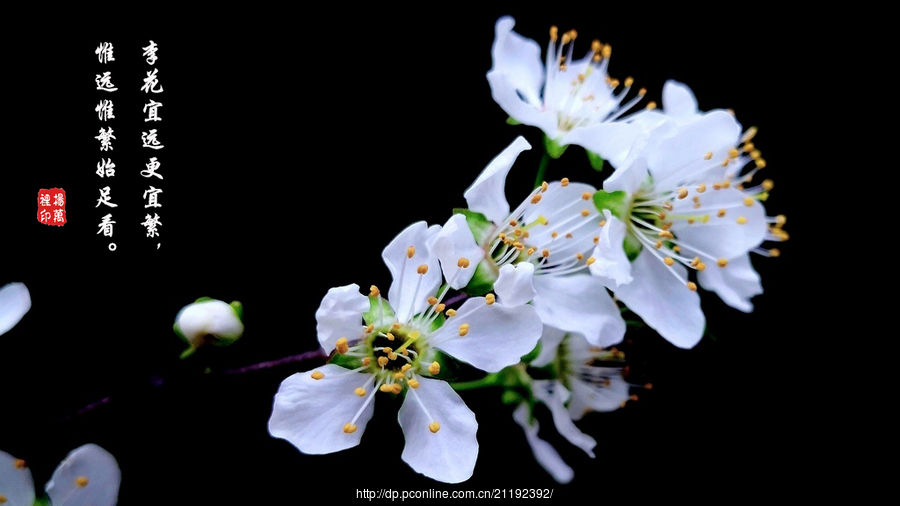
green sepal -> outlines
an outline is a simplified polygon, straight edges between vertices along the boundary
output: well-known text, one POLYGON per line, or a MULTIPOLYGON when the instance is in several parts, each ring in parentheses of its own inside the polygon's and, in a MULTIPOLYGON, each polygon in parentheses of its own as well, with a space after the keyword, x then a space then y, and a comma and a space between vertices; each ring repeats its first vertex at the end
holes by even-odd
POLYGON ((350 356, 343 354, 338 353, 334 353, 332 357, 329 359, 329 363, 333 364, 349 369, 354 369, 358 368, 362 366, 362 357, 350 356))
POLYGON ((626 234, 625 238, 623 242, 623 247, 627 257, 627 258, 632 262, 637 258, 641 251, 643 247, 639 240, 631 234, 626 234))
POLYGON ((370 306, 370 310, 363 315, 364 320, 367 325, 371 325, 380 320, 382 314, 390 320, 393 320, 395 313, 389 304, 380 297, 369 296, 370 306), (379 310, 379 302, 383 309, 384 310, 379 310))
POLYGON ((465 216, 468 225, 472 233, 477 244, 482 244, 494 230, 495 226, 483 214, 463 208, 457 208, 453 209, 453 214, 461 214, 465 216))
POLYGON ((33 506, 51 506, 51 503, 48 497, 41 497, 34 500, 33 506))
POLYGON ((234 311, 239 320, 243 323, 243 306, 241 302, 237 301, 231 301, 230 305, 234 311))
POLYGON ((561 157, 569 145, 561 145, 555 140, 551 139, 544 134, 544 146, 546 151, 551 158, 557 159, 561 157))
POLYGON ((624 221, 628 213, 630 204, 630 200, 627 193, 623 191, 607 192, 600 190, 593 195, 593 199, 595 206, 601 213, 605 210, 609 210, 611 214, 624 221))
POLYGON ((524 402, 527 402, 525 398, 518 392, 514 390, 505 390, 502 395, 501 398, 502 403, 506 405, 517 405, 524 402))
POLYGON ((180 329, 177 322, 173 324, 173 330, 179 338, 181 338, 183 341, 188 342, 187 338, 184 335, 180 330, 180 329))
POLYGON ((201 297, 195 300, 194 303, 197 303, 215 300, 217 299, 212 299, 214 298, 203 296, 205 297, 201 297))
POLYGON ((475 273, 469 282, 462 290, 466 294, 472 296, 480 296, 491 292, 498 277, 494 270, 488 265, 486 260, 482 260, 476 267, 475 273))
POLYGON ((514 126, 523 124, 510 116, 506 119, 506 123, 509 125, 513 125, 514 126))
POLYGON ((180 354, 179 358, 182 360, 186 359, 192 355, 196 352, 196 348, 192 346, 190 347, 180 354))
POLYGON ((598 154, 588 150, 585 150, 589 161, 593 169, 599 172, 603 170, 604 164, 604 159, 598 154))

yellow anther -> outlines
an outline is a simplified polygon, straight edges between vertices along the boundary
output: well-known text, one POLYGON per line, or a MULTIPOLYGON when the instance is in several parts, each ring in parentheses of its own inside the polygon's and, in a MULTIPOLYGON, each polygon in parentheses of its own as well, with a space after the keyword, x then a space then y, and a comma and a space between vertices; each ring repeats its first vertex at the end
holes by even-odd
POLYGON ((416 250, 415 247, 411 246, 407 248, 407 254, 408 258, 412 258, 415 254, 416 250))
POLYGON ((755 127, 750 127, 747 131, 743 136, 742 139, 744 142, 748 142, 754 138, 757 133, 758 129, 754 126, 755 127))
POLYGON ((382 356, 383 357, 378 357, 377 361, 379 366, 383 368, 387 365, 389 361, 388 357, 382 356))
POLYGON ((457 313, 458 312, 454 309, 450 309, 446 310, 446 315, 449 317, 455 316, 457 313))
POLYGON ((495 295, 492 293, 490 293, 485 296, 486 303, 487 305, 491 305, 495 303, 495 295))
POLYGON ((357 428, 357 426, 353 424, 349 423, 347 423, 343 428, 343 432, 349 434, 356 432, 357 428))
POLYGON ((627 87, 631 87, 633 84, 634 80, 631 76, 625 78, 624 85, 627 87))
POLYGON ((376 285, 371 285, 370 287, 370 291, 369 296, 374 297, 378 297, 380 294, 380 292, 376 285))
POLYGON ((402 385, 398 383, 394 383, 392 386, 392 389, 393 393, 398 394, 402 392, 402 385))
POLYGON ((409 352, 408 349, 404 349, 400 351, 404 356, 408 356, 409 352))
POLYGON ((0 495, 0 505, 4 504, 8 501, 7 497, 1 494, 0 495))
POLYGON ((704 271, 706 268, 706 264, 702 262, 700 262, 696 267, 697 270, 700 271, 704 271))
POLYGON ((526 254, 530 256, 531 255, 536 251, 536 248, 534 247, 530 247, 526 252, 526 254))
POLYGON ((593 239, 594 244, 599 244, 600 240, 600 238, 599 236, 595 236, 593 239))
POLYGON ((313 371, 315 372, 311 373, 311 377, 315 380, 320 380, 324 378, 325 377, 324 373, 323 373, 319 371, 313 371))
POLYGON ((553 25, 550 29, 550 35, 551 41, 555 43, 557 41, 558 37, 558 30, 557 26, 553 25))
POLYGON ((404 374, 412 368, 412 365, 410 364, 406 364, 401 367, 401 370, 404 374))
POLYGON ((598 52, 602 49, 602 45, 600 41, 598 39, 594 39, 592 42, 591 49, 592 52, 598 52))
POLYGON ((521 251, 524 249, 524 244, 520 242, 517 241, 513 243, 513 247, 518 250, 521 251))
POLYGON ((427 302, 428 304, 433 306, 433 305, 437 304, 438 300, 436 297, 432 296, 430 296, 429 298, 428 296, 427 302))
POLYGON ((547 191, 549 184, 545 181, 541 183, 541 192, 543 193, 547 191))
POLYGON ((380 391, 384 393, 389 393, 393 391, 393 388, 391 384, 382 384, 379 388, 380 391))
POLYGON ((728 264, 728 260, 723 258, 721 258, 717 260, 717 265, 720 267, 726 267, 728 264))
POLYGON ((733 159, 738 157, 739 156, 739 152, 737 149, 733 148, 729 150, 728 154, 729 158, 733 159))
POLYGON ((554 238, 558 237, 558 233, 556 232, 552 232, 551 235, 552 238, 554 238))
POLYGON ((432 433, 436 433, 440 430, 441 426, 440 425, 437 421, 433 421, 428 427, 429 427, 429 429, 432 433))
POLYGON ((776 248, 771 248, 768 253, 771 257, 776 258, 780 256, 781 254, 780 250, 776 248))
POLYGON ((514 235, 518 237, 521 237, 524 233, 524 232, 521 228, 518 228, 514 229, 514 235))
POLYGON ((569 185, 569 179, 567 178, 562 178, 560 182, 562 187, 565 187, 569 185))
POLYGON ((598 226, 603 227, 607 224, 606 220, 604 219, 605 220, 601 220, 598 224, 598 226))
POLYGON ((385 336, 389 341, 393 341, 395 340, 395 336, 392 333, 388 332, 385 336))
POLYGON ((618 79, 611 79, 609 82, 610 87, 613 89, 617 88, 619 84, 619 83, 618 79))
POLYGON ((666 222, 661 225, 661 229, 664 230, 669 230, 673 224, 672 222, 666 222))
POLYGON ((640 96, 644 96, 647 92, 646 88, 643 88, 643 87, 639 89, 638 94, 640 96))
POLYGON ((438 304, 435 308, 435 312, 438 313, 443 312, 445 308, 445 304, 441 303, 442 304, 438 304))
POLYGON ((646 109, 651 110, 655 109, 657 106, 656 102, 654 101, 652 101, 647 104, 646 109))
POLYGON ((693 282, 689 282, 688 281, 687 286, 691 291, 696 291, 697 289, 697 285, 693 282))
POLYGON ((592 194, 589 192, 584 192, 582 195, 582 199, 588 201, 586 200, 590 200, 592 198, 592 194))
POLYGON ((438 375, 441 369, 440 365, 438 362, 434 361, 429 365, 428 370, 431 375, 438 375))
POLYGON ((751 151, 749 155, 750 155, 751 159, 756 160, 760 158, 761 156, 761 151, 754 149, 755 150, 751 151))
POLYGON ((607 44, 605 44, 601 50, 601 54, 603 58, 609 58, 611 55, 612 50, 611 45, 607 44))
POLYGON ((660 249, 662 246, 662 242, 661 240, 657 240, 655 246, 656 249, 660 249))
POLYGON ((673 209, 673 205, 669 202, 664 202, 662 205, 663 208, 669 211, 672 211, 673 209))
POLYGON ((765 160, 761 158, 755 161, 755 164, 758 169, 762 169, 765 168, 766 164, 765 160))
POLYGON ((719 209, 717 213, 717 216, 720 218, 724 217, 726 214, 726 210, 724 209, 719 209))
POLYGON ((586 262, 586 265, 590 266, 591 265, 596 261, 595 257, 589 257, 586 262))
POLYGON ((588 209, 583 209, 581 212, 581 216, 585 217, 589 216, 590 212, 588 209))
POLYGON ((407 381, 407 383, 411 388, 416 389, 419 387, 420 383, 415 379, 411 379, 407 381))
POLYGON ((580 261, 581 260, 583 259, 583 254, 579 253, 576 253, 576 259, 580 261))
POLYGON ((342 337, 336 341, 336 351, 341 354, 347 353, 349 350, 348 340, 344 337, 342 337))
POLYGON ((664 259, 664 263, 668 266, 672 266, 674 263, 674 259, 671 257, 665 257, 664 259))
POLYGON ((700 200, 699 196, 695 196, 692 198, 693 202, 698 203, 700 202, 700 200))
POLYGON ((683 188, 681 189, 680 189, 678 193, 678 197, 679 199, 683 199, 687 197, 689 193, 687 189, 683 188))
POLYGON ((418 266, 417 271, 418 274, 423 275, 427 273, 428 271, 428 265, 424 264, 418 266))
POLYGON ((695 223, 695 219, 691 218, 689 218, 686 220, 689 225, 691 225, 695 223))
POLYGON ((674 252, 679 253, 680 253, 681 249, 679 245, 678 247, 677 245, 672 248, 674 252))
POLYGON ((460 337, 464 337, 468 332, 469 328, 469 324, 465 323, 459 326, 459 335, 460 337))
POLYGON ((538 194, 536 194, 531 198, 531 202, 532 204, 536 204, 541 201, 542 196, 539 192, 538 194))
POLYGON ((404 373, 400 372, 396 372, 395 374, 394 372, 394 379, 397 380, 401 380, 405 376, 404 373))
POLYGON ((396 360, 397 358, 397 354, 393 352, 390 352, 388 355, 389 360, 396 360))
POLYGON ((374 324, 371 324, 366 327, 365 332, 367 334, 373 332, 374 328, 374 324))
POLYGON ((699 185, 696 190, 699 193, 703 193, 707 190, 706 185, 705 183, 699 185))
POLYGON ((730 187, 730 181, 728 180, 724 180, 722 184, 722 187, 727 189, 728 188, 730 187))
POLYGON ((777 215, 775 219, 776 224, 780 227, 781 226, 783 226, 786 222, 786 216, 784 215, 777 215))
POLYGON ((746 217, 742 216, 741 216, 737 219, 737 223, 740 224, 746 224, 748 221, 746 217))
POLYGON ((572 237, 574 236, 570 233, 568 233, 564 236, 568 239, 574 238, 572 237))
POLYGON ((75 483, 78 487, 82 488, 86 487, 89 483, 89 481, 87 477, 83 476, 80 476, 76 478, 75 483))
POLYGON ((696 267, 700 262, 700 260, 699 256, 693 258, 690 264, 692 267, 696 267))
POLYGON ((748 153, 752 151, 754 149, 755 145, 751 142, 745 142, 744 146, 743 147, 743 151, 748 153))
POLYGON ((362 361, 362 365, 364 366, 368 366, 371 362, 371 358, 369 357, 364 357, 362 361))
POLYGON ((14 466, 18 469, 23 469, 27 467, 26 461, 22 459, 18 459, 14 462, 14 466))
MULTIPOLYGON (((567 68, 565 64, 561 64, 559 68, 560 71, 565 72, 567 68)), ((565 58, 564 56, 563 59, 565 58)))
POLYGON ((545 257, 549 257, 550 253, 551 252, 547 249, 544 249, 542 252, 542 257, 547 258, 545 257))
POLYGON ((526 230, 523 235, 523 238, 528 238, 530 235, 530 233, 526 230))
POLYGON ((773 189, 774 185, 774 183, 771 179, 767 179, 762 182, 762 187, 765 191, 769 191, 773 189))
POLYGON ((366 392, 365 389, 361 388, 362 387, 357 387, 355 390, 355 394, 361 397, 365 396, 366 392))
POLYGON ((713 184, 713 190, 718 190, 722 189, 722 185, 718 183, 713 184))
POLYGON ((744 205, 748 207, 750 207, 753 205, 754 201, 754 199, 750 197, 746 197, 743 201, 744 205))
POLYGON ((670 239, 674 239, 674 234, 666 230, 664 230, 656 234, 659 236, 658 237, 670 239))
POLYGON ((580 73, 577 77, 578 78, 578 82, 583 83, 585 80, 585 75, 580 73))
POLYGON ((570 41, 570 37, 568 32, 567 32, 563 34, 561 42, 563 46, 569 43, 570 41))
POLYGON ((381 351, 386 354, 389 354, 393 352, 393 348, 389 347, 383 347, 381 351))
POLYGON ((661 220, 665 220, 666 218, 666 213, 664 212, 660 212, 659 215, 659 219, 661 220))
POLYGON ((501 233, 499 234, 498 235, 499 239, 504 240, 506 239, 506 235, 505 233, 501 233))

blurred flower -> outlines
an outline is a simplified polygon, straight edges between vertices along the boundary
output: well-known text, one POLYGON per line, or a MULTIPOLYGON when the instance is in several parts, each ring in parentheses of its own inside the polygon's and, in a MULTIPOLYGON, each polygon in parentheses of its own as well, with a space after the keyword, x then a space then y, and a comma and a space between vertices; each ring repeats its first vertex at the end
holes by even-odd
POLYGON ((15 282, 7 284, 0 288, 0 335, 4 334, 14 327, 24 316, 31 309, 31 299, 30 294, 26 286, 22 283, 15 282))
POLYGON ((538 44, 512 31, 515 21, 510 17, 502 17, 496 23, 492 55, 493 65, 487 76, 494 100, 516 122, 540 128, 548 140, 548 153, 557 159, 568 144, 577 144, 609 161, 615 168, 627 157, 629 147, 639 133, 639 129, 619 119, 639 102, 645 93, 643 88, 630 101, 623 103, 633 86, 633 79, 627 78, 617 94, 621 82, 608 76, 607 69, 612 47, 595 39, 585 57, 579 60, 573 60, 573 47, 578 34, 574 29, 560 35, 556 27, 551 27, 549 44, 544 63, 541 59, 541 50, 538 44))
MULTIPOLYGON (((114 457, 102 448, 93 444, 87 444, 74 450, 59 464, 45 488, 53 506, 113 506, 117 503, 119 486, 121 481, 121 472, 114 457)), ((7 506, 31 506, 35 500, 35 492, 32 476, 24 461, 0 451, 0 504, 7 506)))
POLYGON ((181 357, 187 356, 204 344, 209 343, 217 345, 228 345, 240 338, 244 330, 242 319, 243 306, 237 300, 229 304, 222 301, 208 298, 200 298, 195 302, 186 306, 179 311, 173 328, 178 335, 191 346, 181 357))
MULTIPOLYGON (((374 410, 373 399, 377 391, 405 395, 398 417, 406 440, 402 457, 415 471, 442 482, 458 483, 471 477, 478 451, 475 416, 449 384, 437 378, 442 364, 436 360, 437 350, 491 373, 513 364, 534 348, 542 330, 540 320, 530 305, 509 306, 497 301, 493 294, 469 299, 457 310, 447 309, 441 302, 447 290, 437 294, 442 278, 437 259, 426 247, 439 229, 419 221, 400 233, 384 251, 383 257, 393 276, 388 303, 374 285, 366 298, 355 284, 330 289, 316 313, 318 338, 325 352, 337 351, 330 364, 286 378, 276 395, 268 430, 272 436, 286 439, 304 453, 325 454, 356 446, 374 410)), ((456 260, 461 267, 469 262, 462 256, 456 260)))

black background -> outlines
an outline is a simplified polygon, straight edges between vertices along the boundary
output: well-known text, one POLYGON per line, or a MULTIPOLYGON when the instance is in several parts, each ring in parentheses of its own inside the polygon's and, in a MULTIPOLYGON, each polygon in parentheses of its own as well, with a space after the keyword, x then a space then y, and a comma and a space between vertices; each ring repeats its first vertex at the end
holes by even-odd
MULTIPOLYGON (((273 499, 292 505, 324 494, 352 499, 362 487, 402 490, 556 487, 555 499, 617 490, 639 499, 650 489, 629 486, 677 478, 676 495, 731 481, 746 485, 785 479, 790 468, 808 460, 799 420, 805 402, 795 380, 804 360, 795 354, 795 343, 810 341, 798 310, 810 278, 802 261, 814 193, 807 188, 812 160, 806 147, 804 113, 819 77, 811 55, 819 43, 802 26, 774 11, 644 13, 646 5, 624 13, 564 6, 537 11, 448 9, 429 14, 392 9, 341 12, 341 16, 289 20, 277 12, 219 16, 188 29, 169 23, 114 24, 41 33, 26 44, 10 40, 8 61, 6 157, 1 206, 3 265, 0 282, 22 281, 30 288, 34 306, 16 328, 0 338, 0 449, 28 460, 39 489, 68 451, 84 443, 98 443, 116 456, 123 471, 120 504, 261 504, 273 499), (507 125, 486 84, 494 22, 504 12, 517 16, 516 31, 545 47, 550 24, 579 30, 576 55, 586 52, 593 37, 613 45, 610 73, 621 80, 630 75, 657 103, 666 78, 686 82, 697 95, 701 109, 732 108, 743 125, 760 127, 756 140, 776 188, 766 206, 770 214, 786 213, 791 237, 779 259, 753 258, 766 290, 749 316, 704 293, 703 306, 715 340, 705 339, 691 351, 678 350, 651 332, 629 331, 628 356, 638 381, 655 385, 619 412, 589 415, 580 426, 598 440, 594 461, 545 431, 577 473, 571 485, 559 486, 533 461, 523 435, 494 391, 465 392, 463 396, 478 417, 480 453, 473 479, 454 487, 422 478, 400 460, 403 440, 391 402, 380 402, 359 447, 329 456, 307 456, 266 432, 273 396, 283 378, 316 364, 295 364, 239 375, 223 375, 225 370, 316 349, 314 312, 329 287, 349 284, 389 286, 390 277, 380 258, 382 247, 411 222, 443 223, 481 169, 519 134, 535 147, 520 156, 510 175, 507 194, 512 203, 526 196, 541 156, 541 133, 533 127, 507 125), (239 343, 178 361, 184 345, 170 330, 177 310, 201 295, 244 303, 246 331, 239 343), (159 157, 161 238, 145 238, 142 194, 148 181, 138 175, 149 155, 159 157), (141 120, 147 96, 138 90, 149 67, 140 54, 151 38, 159 45, 158 62, 162 121, 150 127, 141 120), (66 189, 68 223, 59 229, 36 222, 37 190, 54 187, 66 189), (98 152, 96 103, 103 98, 115 100, 114 152, 98 152), (96 231, 104 210, 95 208, 99 187, 113 187, 116 252, 96 231), (140 149, 140 131, 156 127, 165 148, 155 153, 140 149), (94 75, 109 70, 119 90, 111 95, 94 90, 94 75), (114 43, 116 62, 100 65, 93 51, 102 40, 114 43), (118 168, 114 180, 94 175, 98 159, 112 156, 118 168), (84 414, 71 416, 86 405, 108 397, 110 402, 84 414)), ((570 178, 601 186, 604 175, 592 172, 579 146, 550 164, 548 179, 570 178)))

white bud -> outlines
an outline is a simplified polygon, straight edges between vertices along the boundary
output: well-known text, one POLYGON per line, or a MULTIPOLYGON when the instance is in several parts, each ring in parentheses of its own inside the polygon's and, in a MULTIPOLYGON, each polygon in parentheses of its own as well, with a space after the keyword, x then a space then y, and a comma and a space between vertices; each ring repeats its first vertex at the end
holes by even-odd
POLYGON ((231 305, 219 300, 211 300, 192 303, 186 306, 176 316, 175 328, 188 343, 195 349, 201 346, 206 338, 212 338, 216 344, 229 344, 241 337, 244 328, 235 306, 240 307, 240 303, 236 302, 231 305))

